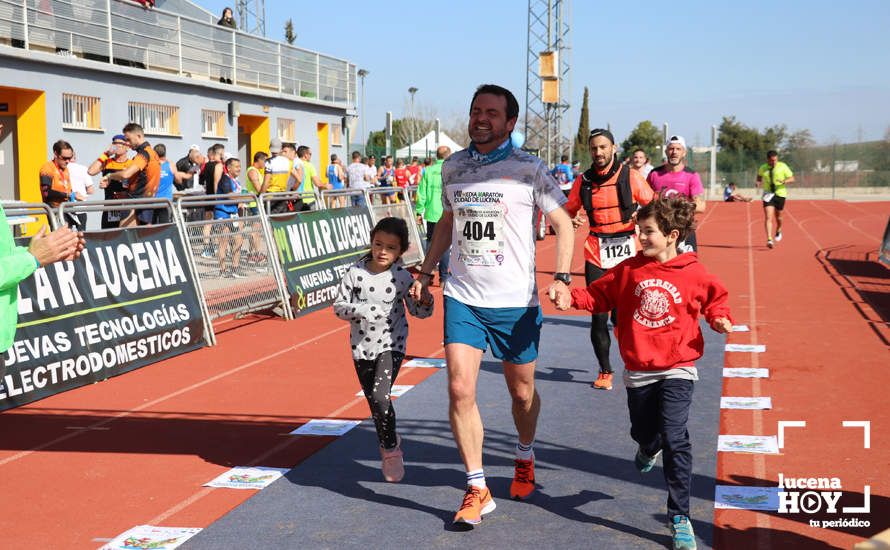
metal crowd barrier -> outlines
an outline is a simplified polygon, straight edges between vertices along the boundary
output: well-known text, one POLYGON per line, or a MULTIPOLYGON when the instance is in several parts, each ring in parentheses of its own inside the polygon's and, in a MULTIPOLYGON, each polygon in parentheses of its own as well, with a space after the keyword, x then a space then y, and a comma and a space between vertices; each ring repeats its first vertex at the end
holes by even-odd
POLYGON ((389 217, 398 217, 405 220, 409 229, 409 249, 402 255, 402 260, 405 266, 409 267, 422 264, 425 256, 425 247, 418 226, 413 205, 406 197, 407 193, 405 189, 397 187, 375 187, 365 189, 373 226, 382 218, 389 217), (389 203, 373 200, 378 197, 391 197, 394 196, 400 198, 399 202, 389 203))
MULTIPOLYGON (((416 211, 416 196, 419 185, 413 185, 405 187, 405 195, 412 208, 416 211)), ((423 241, 425 242, 427 238, 426 229, 426 225, 423 220, 418 220, 416 224, 420 235, 423 241)), ((414 219, 417 219, 416 214, 414 219)))
MULTIPOLYGON (((36 203, 2 202, 3 207, 8 215, 19 215, 39 211, 41 215, 46 216, 52 229, 59 227, 63 221, 70 224, 71 219, 77 219, 77 224, 83 227, 80 216, 88 212, 122 211, 121 205, 125 201, 125 209, 162 211, 169 215, 169 223, 175 223, 184 249, 188 252, 187 241, 184 236, 181 224, 177 223, 172 202, 165 198, 147 198, 143 199, 88 201, 76 203, 62 203, 58 209, 53 209, 42 203, 36 203)), ((202 314, 205 319, 209 319, 198 278, 196 275, 193 279, 202 309, 202 314)), ((204 336, 209 345, 215 345, 215 339, 210 323, 204 322, 204 336)), ((90 232, 116 231, 127 230, 127 227, 105 229, 91 229, 90 232)))
POLYGON ((23 228, 25 224, 41 222, 40 216, 44 216, 51 230, 58 228, 58 221, 54 212, 46 203, 33 203, 17 201, 0 201, 15 238, 23 237, 25 232, 23 228))
POLYGON ((209 324, 224 316, 282 307, 282 317, 292 318, 283 277, 277 259, 277 250, 264 218, 265 214, 260 208, 251 209, 247 205, 258 200, 253 194, 183 196, 176 200, 176 213, 189 257, 209 324), (217 206, 239 206, 237 218, 213 219, 213 211, 217 206), (195 220, 188 215, 195 209, 203 209, 205 219, 195 220))
MULTIPOLYGON (((103 200, 62 203, 58 209, 59 221, 70 225, 77 225, 80 230, 84 230, 86 226, 86 213, 112 211, 116 212, 128 210, 138 211, 152 210, 153 214, 151 224, 166 223, 174 223, 172 201, 165 198, 145 198, 141 199, 111 200, 103 200)), ((136 220, 132 219, 131 225, 136 225, 136 220)), ((124 216, 123 222, 130 216, 124 216)), ((110 228, 115 231, 120 228, 110 228)))
POLYGON ((416 195, 419 185, 411 185, 404 188, 406 197, 412 204, 416 204, 416 195))
MULTIPOLYGON (((270 223, 271 219, 293 215, 292 211, 286 209, 279 213, 271 211, 274 205, 300 199, 301 193, 292 191, 284 193, 212 195, 183 195, 173 201, 158 198, 64 203, 56 210, 45 204, 10 201, 0 201, 9 219, 22 218, 18 224, 32 223, 44 216, 53 229, 86 213, 124 210, 155 211, 152 221, 157 221, 157 213, 171 214, 161 219, 176 225, 191 270, 205 323, 205 339, 211 346, 216 344, 213 322, 225 316, 281 307, 281 315, 287 319, 294 318, 285 276, 282 269, 270 223), (237 205, 240 213, 236 219, 212 219, 215 207, 237 205), (251 209, 247 205, 254 202, 258 205, 251 209)), ((396 188, 317 190, 314 208, 324 209, 341 205, 367 208, 373 225, 383 217, 396 216, 408 221, 410 246, 402 258, 406 267, 421 264, 424 257, 422 233, 417 225, 411 195, 415 190, 396 188), (392 192, 403 200, 390 204, 374 204, 375 199, 392 192)), ((110 229, 95 229, 90 232, 113 231, 127 231, 126 227, 110 229)))
POLYGON ((368 196, 364 189, 352 189, 330 190, 325 189, 321 191, 321 203, 325 209, 330 209, 344 207, 365 207, 368 203, 368 196))
MULTIPOLYGON (((286 206, 289 204, 293 206, 299 201, 303 200, 304 194, 297 191, 286 191, 284 192, 272 192, 261 194, 260 199, 263 206, 262 210, 268 215, 283 214, 291 213, 296 211, 286 206)), ((323 203, 318 189, 314 189, 315 202, 311 204, 309 210, 315 210, 320 208, 323 203)))

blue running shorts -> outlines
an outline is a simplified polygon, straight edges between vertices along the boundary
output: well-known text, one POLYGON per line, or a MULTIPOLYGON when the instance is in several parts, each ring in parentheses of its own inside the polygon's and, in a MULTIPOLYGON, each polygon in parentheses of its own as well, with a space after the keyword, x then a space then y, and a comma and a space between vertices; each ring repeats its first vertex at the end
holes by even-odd
POLYGON ((489 308, 470 306, 445 295, 444 302, 444 335, 445 344, 462 343, 484 351, 490 346, 493 355, 500 360, 516 364, 525 364, 537 360, 542 321, 542 315, 540 307, 489 308))

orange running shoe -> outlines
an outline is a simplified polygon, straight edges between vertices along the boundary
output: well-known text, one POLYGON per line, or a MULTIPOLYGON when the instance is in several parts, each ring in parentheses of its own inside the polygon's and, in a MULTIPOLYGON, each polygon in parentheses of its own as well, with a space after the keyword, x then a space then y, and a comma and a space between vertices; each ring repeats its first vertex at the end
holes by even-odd
POLYGON ((467 489, 462 504, 455 516, 454 523, 464 523, 474 525, 481 523, 483 515, 492 511, 497 507, 491 496, 489 489, 470 485, 467 489))
POLYGON ((523 460, 518 458, 514 460, 515 466, 514 478, 511 484, 510 491, 511 498, 518 500, 523 500, 529 497, 535 491, 534 462, 534 457, 530 460, 523 460))
POLYGON ((591 386, 596 389, 605 390, 612 390, 613 373, 608 373, 600 372, 596 381, 593 382, 591 386))

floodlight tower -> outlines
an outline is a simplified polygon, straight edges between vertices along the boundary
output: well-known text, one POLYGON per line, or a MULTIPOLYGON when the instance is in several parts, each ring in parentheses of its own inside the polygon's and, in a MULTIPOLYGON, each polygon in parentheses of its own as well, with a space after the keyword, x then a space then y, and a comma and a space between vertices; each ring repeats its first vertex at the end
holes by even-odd
POLYGON ((265 19, 265 0, 237 0, 237 9, 240 25, 240 30, 247 33, 262 36, 266 36, 265 19))
POLYGON ((563 119, 567 117, 570 106, 571 90, 570 72, 571 58, 571 0, 528 0, 527 56, 527 80, 524 133, 528 147, 539 149, 539 154, 549 165, 553 165, 560 154, 568 152, 570 140, 563 134, 563 119))

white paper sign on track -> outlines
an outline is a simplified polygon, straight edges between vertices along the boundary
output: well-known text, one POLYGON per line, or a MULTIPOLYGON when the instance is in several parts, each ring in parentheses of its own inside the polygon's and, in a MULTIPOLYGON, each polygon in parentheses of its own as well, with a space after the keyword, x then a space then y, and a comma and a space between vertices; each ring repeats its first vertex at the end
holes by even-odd
POLYGON ((718 435, 718 452, 738 452, 762 454, 779 454, 777 436, 740 435, 718 435))
POLYGON ((779 506, 778 487, 761 487, 718 485, 715 488, 714 508, 721 509, 759 510, 770 511, 777 511, 779 506))
POLYGON ((446 360, 441 358, 413 358, 403 364, 403 367, 428 368, 445 368, 446 364, 446 360))
POLYGON ((736 409, 757 410, 772 409, 771 397, 725 397, 721 397, 721 409, 736 409))
POLYGON ((356 426, 362 422, 359 420, 344 420, 322 419, 313 419, 289 433, 293 435, 322 436, 342 436, 356 426))
POLYGON ((765 368, 723 368, 723 377, 730 378, 769 378, 769 370, 765 368))
POLYGON ((239 489, 249 489, 260 490, 268 486, 281 477, 289 470, 285 468, 257 467, 236 467, 220 475, 203 486, 209 487, 239 489))
POLYGON ((759 344, 725 344, 725 351, 730 352, 764 353, 766 350, 766 346, 759 344))
POLYGON ((99 550, 128 550, 141 549, 164 550, 174 550, 201 531, 201 528, 164 527, 145 525, 140 525, 130 529, 103 546, 99 550))

